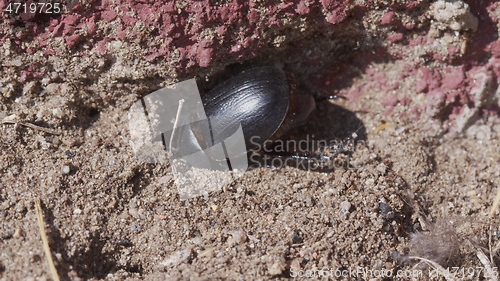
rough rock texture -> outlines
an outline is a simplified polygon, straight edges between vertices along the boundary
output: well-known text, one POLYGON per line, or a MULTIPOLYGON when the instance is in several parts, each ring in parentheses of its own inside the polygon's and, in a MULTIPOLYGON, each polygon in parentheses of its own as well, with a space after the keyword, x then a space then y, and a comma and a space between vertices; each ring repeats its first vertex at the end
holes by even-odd
MULTIPOLYGON (((415 255, 466 270, 486 266, 477 257, 478 249, 494 251, 491 267, 497 265, 499 219, 487 217, 500 183, 499 103, 500 99, 500 7, 496 1, 378 1, 361 0, 241 1, 67 1, 61 14, 7 14, 8 3, 0 0, 0 93, 0 118, 16 116, 18 121, 61 131, 60 135, 5 121, 0 126, 0 279, 10 280, 50 278, 34 212, 34 198, 41 198, 49 241, 58 272, 65 279, 221 279, 264 279, 289 277, 323 268, 342 270, 362 268, 366 270, 421 270, 423 265, 408 257, 415 255), (197 76, 201 90, 206 90, 235 71, 253 65, 276 65, 295 75, 297 81, 312 92, 343 95, 349 99, 343 105, 344 110, 328 102, 321 103, 309 123, 291 135, 298 137, 313 133, 316 139, 348 138, 355 132, 360 143, 350 157, 350 164, 325 173, 288 167, 279 169, 260 168, 249 171, 222 191, 185 202, 179 200, 168 164, 139 164, 129 145, 127 110, 137 99, 171 83, 197 76)), ((364 280, 374 276, 356 275, 364 280)), ((429 280, 426 274, 415 279, 429 280)))

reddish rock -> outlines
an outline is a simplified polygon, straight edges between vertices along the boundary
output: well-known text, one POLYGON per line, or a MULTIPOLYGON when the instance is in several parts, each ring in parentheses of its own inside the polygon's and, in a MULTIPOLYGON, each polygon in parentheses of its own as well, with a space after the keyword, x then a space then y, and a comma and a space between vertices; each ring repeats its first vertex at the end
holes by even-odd
POLYGON ((71 14, 64 17, 63 22, 67 24, 68 25, 73 25, 77 24, 80 18, 80 16, 75 14, 71 14))
POLYGON ((357 100, 361 97, 361 92, 356 88, 350 88, 346 96, 349 100, 353 102, 357 100))
POLYGON ((383 106, 388 107, 388 106, 393 107, 399 102, 396 94, 391 94, 389 95, 388 95, 386 99, 385 99, 381 102, 383 106))
POLYGON ((260 18, 258 12, 255 10, 250 10, 248 14, 247 15, 247 19, 248 19, 250 24, 256 24, 259 20, 260 18))
POLYGON ((86 24, 87 26, 87 34, 88 36, 92 36, 95 35, 96 31, 97 31, 98 27, 96 23, 96 17, 93 17, 89 19, 86 24))
POLYGON ((388 25, 393 23, 394 19, 395 13, 391 11, 389 11, 382 16, 381 20, 381 24, 384 25, 388 25))
POLYGON ((310 9, 306 3, 308 2, 306 1, 300 1, 297 5, 297 6, 295 10, 298 14, 303 15, 307 15, 310 11, 310 9))
POLYGON ((417 36, 417 37, 413 39, 409 39, 409 45, 412 46, 420 46, 433 42, 428 40, 429 38, 425 36, 417 36))
POLYGON ((428 85, 426 80, 421 78, 419 79, 418 80, 416 86, 416 93, 420 93, 424 92, 428 90, 428 85))
POLYGON ((117 13, 113 10, 111 9, 106 11, 105 10, 102 14, 101 12, 101 17, 104 21, 108 22, 112 21, 117 17, 117 13))
POLYGON ((387 38, 387 40, 393 43, 399 42, 403 40, 404 36, 403 33, 396 33, 389 35, 387 38))
POLYGON ((415 28, 415 24, 412 22, 408 22, 404 24, 404 27, 408 30, 413 30, 415 28))
MULTIPOLYGON (((165 78, 188 76, 196 72, 198 68, 220 67, 237 62, 251 60, 263 54, 272 56, 282 48, 291 61, 299 62, 309 70, 314 68, 320 71, 334 71, 343 78, 328 77, 329 85, 321 84, 354 100, 365 94, 383 93, 379 100, 390 107, 399 101, 392 93, 400 87, 408 91, 407 85, 417 93, 426 93, 417 98, 419 105, 411 94, 405 99, 400 97, 399 102, 408 112, 409 117, 424 113, 449 115, 451 111, 460 113, 460 108, 475 100, 470 93, 475 78, 467 73, 477 67, 500 78, 500 41, 497 37, 498 13, 498 3, 492 0, 473 3, 469 1, 471 13, 479 19, 479 31, 463 34, 467 39, 466 52, 462 53, 462 45, 456 42, 446 43, 441 33, 430 33, 428 28, 431 20, 426 14, 429 0, 388 2, 380 19, 368 17, 368 12, 375 5, 373 1, 327 0, 240 1, 191 1, 187 6, 181 3, 146 0, 104 0, 88 2, 85 7, 79 2, 60 16, 47 19, 44 24, 26 23, 23 28, 10 29, 4 22, 4 33, 0 34, 1 40, 9 39, 14 49, 35 54, 40 47, 45 56, 61 56, 59 42, 65 42, 68 52, 81 56, 96 56, 103 58, 118 56, 150 62, 152 71, 148 75, 165 78), (315 54, 313 46, 308 46, 308 40, 318 34, 331 36, 338 48, 330 49, 336 52, 329 59, 338 59, 340 64, 347 65, 342 71, 328 69, 324 61, 315 54), (126 54, 111 53, 105 46, 112 41, 128 42, 130 46, 143 48, 141 52, 126 54), (343 48, 344 37, 359 42, 359 49, 353 50, 351 46, 343 48), (367 23, 375 26, 375 31, 368 36, 362 26, 367 23), (393 62, 398 77, 386 74, 393 62), (400 44, 377 44, 385 38, 388 42, 400 44), (160 72, 155 64, 166 66, 160 72), (313 50, 311 56, 302 49, 313 50), (400 20, 402 26, 394 26, 395 22, 400 20), (89 49, 79 48, 83 42, 89 49), (394 25, 381 29, 380 25, 394 25), (348 69, 358 69, 362 73, 348 69)), ((22 69, 18 71, 26 81, 36 77, 33 70, 22 69)), ((319 50, 326 46, 317 46, 319 50)))
POLYGON ((391 91, 395 90, 399 88, 399 84, 396 80, 395 82, 389 83, 382 86, 382 89, 386 91, 391 91))
POLYGON ((347 13, 349 1, 329 0, 320 0, 321 3, 326 12, 327 18, 327 22, 332 24, 336 24, 341 22, 347 18, 347 13))
POLYGON ((200 50, 197 55, 198 57, 199 66, 204 67, 205 67, 209 66, 213 58, 213 54, 214 52, 212 48, 200 48, 200 50))
POLYGON ((65 39, 66 43, 69 48, 73 48, 75 46, 83 40, 83 35, 79 34, 74 34, 76 35, 71 35, 66 37, 65 39))
POLYGON ((447 68, 442 81, 442 87, 446 89, 457 89, 461 84, 464 81, 465 75, 463 68, 464 67, 450 67, 448 68, 447 68))
POLYGON ((220 36, 224 35, 227 31, 227 27, 225 26, 219 26, 217 29, 217 34, 220 36))
POLYGON ((451 56, 455 56, 453 55, 459 54, 460 50, 457 46, 449 46, 448 49, 448 54, 451 56))

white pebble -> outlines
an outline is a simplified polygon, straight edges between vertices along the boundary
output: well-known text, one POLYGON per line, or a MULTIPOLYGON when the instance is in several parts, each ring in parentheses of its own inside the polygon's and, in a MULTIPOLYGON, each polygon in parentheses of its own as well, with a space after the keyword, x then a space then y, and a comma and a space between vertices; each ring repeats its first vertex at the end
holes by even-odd
POLYGON ((234 240, 237 244, 241 244, 245 242, 247 238, 246 232, 242 229, 240 230, 232 231, 231 234, 234 240))
POLYGON ((62 170, 63 174, 69 174, 70 171, 70 167, 66 165, 64 166, 63 166, 62 170))
POLYGON ((340 208, 343 213, 349 213, 349 209, 351 208, 351 203, 347 201, 344 201, 340 203, 340 208))

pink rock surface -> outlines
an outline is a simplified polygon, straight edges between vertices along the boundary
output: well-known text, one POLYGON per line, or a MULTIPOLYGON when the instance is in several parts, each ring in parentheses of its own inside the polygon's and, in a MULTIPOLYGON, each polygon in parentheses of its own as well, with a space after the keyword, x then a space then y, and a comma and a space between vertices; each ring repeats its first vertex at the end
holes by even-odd
MULTIPOLYGON (((27 22, 27 27, 17 34, 18 39, 27 39, 36 41, 40 47, 46 47, 59 37, 63 37, 69 50, 78 51, 83 43, 98 49, 99 53, 103 53, 103 41, 122 40, 138 40, 152 42, 145 51, 144 57, 151 60, 161 56, 170 56, 173 51, 178 50, 180 54, 177 69, 198 65, 205 68, 223 53, 235 58, 240 58, 247 54, 255 52, 271 40, 262 38, 265 33, 273 29, 279 29, 286 26, 291 19, 306 18, 321 25, 337 24, 345 20, 351 7, 349 1, 320 0, 320 5, 315 1, 310 0, 296 1, 286 1, 276 5, 275 0, 265 4, 255 1, 230 1, 221 5, 214 5, 207 1, 185 2, 182 8, 176 6, 173 2, 163 3, 156 1, 143 1, 125 0, 113 1, 90 1, 90 7, 84 7, 80 4, 75 5, 72 10, 59 16, 52 17, 49 21, 47 31, 32 22, 27 22), (216 34, 201 35, 215 29, 216 34), (106 25, 109 32, 98 27, 106 25)), ((5 39, 12 37, 4 33, 1 38, 5 39)), ((21 40, 14 40, 20 46, 21 40)))
POLYGON ((395 13, 391 11, 390 11, 386 13, 382 16, 380 23, 384 25, 392 24, 395 16, 395 13))
MULTIPOLYGON (((359 51, 348 48, 339 52, 335 68, 316 74, 319 87, 344 94, 353 100, 379 90, 381 103, 391 109, 384 111, 389 115, 396 106, 404 106, 408 112, 419 112, 443 119, 452 119, 477 99, 472 96, 477 74, 491 76, 493 81, 497 81, 500 74, 500 41, 498 37, 499 5, 494 1, 467 1, 472 15, 479 20, 476 32, 466 29, 458 31, 442 29, 434 32, 427 27, 432 24, 432 3, 426 0, 392 4, 377 11, 378 4, 372 1, 303 0, 297 1, 228 1, 217 5, 210 1, 164 2, 144 0, 104 0, 75 5, 61 15, 45 16, 41 22, 35 22, 41 15, 26 16, 19 19, 5 14, 1 15, 4 20, 0 41, 9 41, 19 53, 35 54, 39 49, 45 60, 56 61, 58 56, 96 57, 108 64, 117 54, 116 44, 128 49, 130 45, 141 47, 129 51, 130 61, 137 60, 170 67, 175 75, 191 78, 199 69, 225 66, 231 63, 251 60, 267 51, 282 47, 285 52, 275 60, 290 62, 300 60, 312 70, 323 63, 321 46, 311 55, 302 46, 319 32, 335 38, 337 33, 352 34, 352 39, 358 41, 359 51), (384 61, 392 61, 399 75, 391 75, 371 66, 384 61), (344 71, 351 67, 363 70, 362 79, 356 83, 351 82, 361 74, 355 71, 344 71), (365 26, 371 25, 375 30, 367 32, 365 26), (371 34, 360 38, 358 34, 371 34), (416 95, 426 95, 420 100, 416 95), (447 39, 443 34, 451 34, 447 39)), ((22 81, 44 78, 44 67, 35 71, 30 64, 23 64, 18 70, 22 81)), ((158 68, 148 75, 170 78, 158 68)), ((479 104, 480 110, 492 107, 487 104, 479 104)), ((404 115, 419 118, 418 114, 404 115)))

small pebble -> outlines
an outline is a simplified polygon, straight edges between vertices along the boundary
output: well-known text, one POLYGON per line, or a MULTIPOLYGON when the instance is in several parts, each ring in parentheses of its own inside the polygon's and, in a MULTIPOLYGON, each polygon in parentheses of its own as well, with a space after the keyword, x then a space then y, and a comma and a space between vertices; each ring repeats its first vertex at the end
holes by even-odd
POLYGON ((246 233, 243 229, 240 230, 232 231, 231 234, 234 240, 237 244, 241 244, 245 242, 247 238, 246 233))
POLYGON ((138 217, 139 213, 137 209, 138 208, 130 207, 129 210, 129 214, 134 217, 138 217))
POLYGON ((292 235, 292 243, 294 244, 298 244, 302 243, 303 240, 302 239, 300 236, 300 234, 298 230, 294 230, 293 234, 292 235))
POLYGON ((347 201, 344 201, 340 203, 340 208, 343 213, 349 213, 349 211, 351 207, 351 203, 347 201))
POLYGON ((160 184, 164 184, 169 182, 172 178, 171 176, 164 176, 160 178, 159 181, 160 184))
POLYGON ((211 247, 208 248, 200 252, 198 255, 199 258, 205 257, 212 258, 214 256, 215 252, 215 248, 211 247))
POLYGON ((380 202, 379 205, 379 209, 382 215, 388 219, 393 219, 395 216, 394 212, 392 208, 392 207, 387 204, 383 202, 380 202))
POLYGON ((285 268, 285 264, 279 261, 273 263, 268 265, 268 271, 270 275, 274 276, 281 275, 283 271, 285 268))
POLYGON ((73 137, 67 137, 62 139, 62 143, 67 146, 70 147, 76 146, 81 144, 81 140, 79 138, 73 137))
POLYGON ((200 237, 193 237, 195 238, 191 239, 191 242, 196 245, 200 245, 201 243, 202 242, 200 237))
POLYGON ((66 165, 64 166, 63 166, 62 170, 63 174, 69 174, 70 172, 70 167, 66 165))
POLYGON ((13 234, 12 236, 15 240, 16 239, 20 238, 23 234, 23 232, 21 228, 17 228, 13 234))
POLYGON ((385 164, 381 163, 378 166, 377 164, 376 170, 380 173, 384 175, 387 171, 387 166, 385 164))

